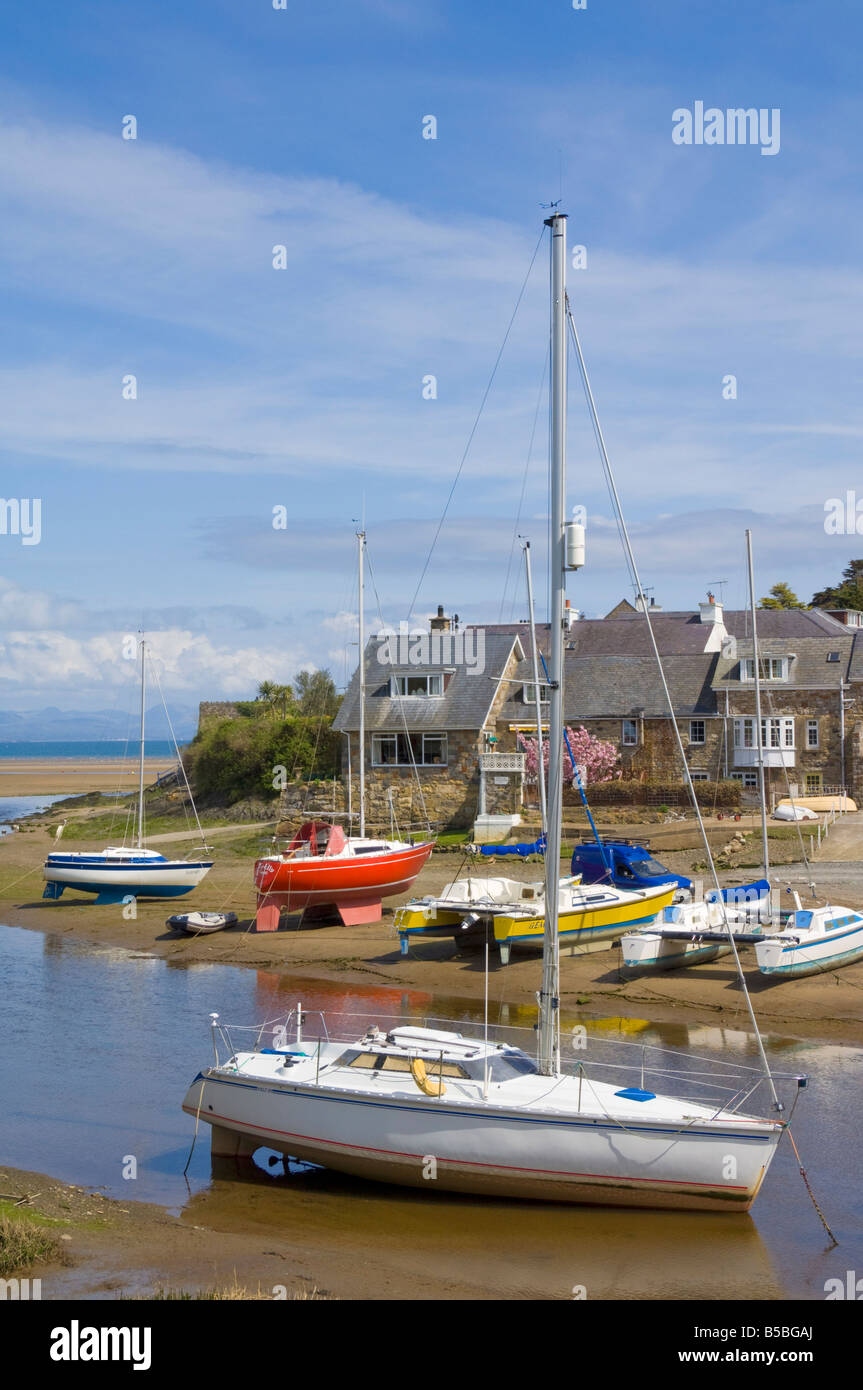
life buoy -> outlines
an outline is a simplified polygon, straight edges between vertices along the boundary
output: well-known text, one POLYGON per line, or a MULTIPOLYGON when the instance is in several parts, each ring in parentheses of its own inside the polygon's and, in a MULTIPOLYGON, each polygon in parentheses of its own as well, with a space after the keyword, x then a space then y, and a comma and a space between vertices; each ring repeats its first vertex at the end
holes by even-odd
POLYGON ((441 1078, 434 1080, 428 1076, 425 1064, 420 1058, 412 1058, 410 1066, 411 1074, 419 1089, 425 1094, 436 1098, 443 1096, 446 1092, 446 1088, 441 1078))

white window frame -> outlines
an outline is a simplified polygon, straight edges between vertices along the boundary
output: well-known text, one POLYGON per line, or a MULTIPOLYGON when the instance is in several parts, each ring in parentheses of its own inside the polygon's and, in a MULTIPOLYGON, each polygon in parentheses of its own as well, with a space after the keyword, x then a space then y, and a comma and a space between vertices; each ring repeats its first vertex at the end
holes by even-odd
POLYGON ((444 695, 443 680, 443 673, 399 673, 390 676, 390 692, 391 698, 438 698, 444 695), (425 681, 425 689, 408 691, 408 682, 425 681))
MULTIPOLYGON (((769 657, 761 656, 760 661, 760 680, 767 682, 785 682, 788 676, 789 657, 769 657)), ((741 658, 740 673, 740 682, 754 683, 755 677, 754 657, 741 658)))
POLYGON ((806 749, 818 749, 820 746, 820 737, 819 720, 816 718, 808 718, 806 721, 806 749))
MULTIPOLYGON (((762 717, 762 746, 765 750, 776 749, 785 749, 791 751, 795 749, 794 717, 778 716, 762 717)), ((754 716, 739 716, 733 718, 733 748, 757 749, 757 739, 754 716)))
MULTIPOLYGON (((413 765, 410 758, 400 757, 400 753, 406 753, 405 735, 401 733, 372 733, 370 755, 372 768, 409 767, 413 765), (384 743, 391 746, 394 757, 388 761, 383 761, 382 756, 384 743)), ((448 738, 445 732, 414 734, 413 739, 419 741, 419 755, 413 759, 417 767, 446 767, 448 762, 448 738), (431 747, 432 743, 440 746, 442 755, 440 763, 433 762, 426 749, 431 747)))
MULTIPOLYGON (((522 687, 522 694, 524 703, 535 708, 536 701, 534 691, 534 684, 532 683, 524 683, 522 687)), ((549 699, 548 686, 543 686, 540 682, 540 706, 549 705, 549 699)))
POLYGON ((740 781, 745 788, 757 789, 759 785, 759 773, 751 771, 735 771, 730 773, 731 780, 740 781))
POLYGON ((706 721, 703 719, 690 719, 689 742, 692 745, 702 745, 706 744, 706 721), (701 737, 696 737, 693 732, 696 725, 701 727, 701 737))
POLYGON ((693 782, 698 781, 710 781, 710 776, 708 772, 701 770, 696 770, 690 769, 690 778, 693 782))
POLYGON ((621 726, 621 745, 627 747, 637 747, 639 742, 638 735, 638 722, 634 719, 623 719, 621 726), (633 736, 629 739, 627 736, 628 729, 632 731, 633 736))

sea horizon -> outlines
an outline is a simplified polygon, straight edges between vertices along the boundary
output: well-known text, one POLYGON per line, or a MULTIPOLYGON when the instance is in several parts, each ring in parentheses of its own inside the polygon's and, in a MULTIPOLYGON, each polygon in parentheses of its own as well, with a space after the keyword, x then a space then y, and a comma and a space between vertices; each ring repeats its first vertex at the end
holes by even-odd
MULTIPOLYGON (((0 762, 6 761, 79 759, 83 761, 105 759, 138 759, 140 755, 141 740, 101 739, 97 740, 42 740, 0 741, 0 762)), ((146 758, 175 758, 174 744, 168 739, 144 739, 144 753, 146 758)), ((179 740, 179 747, 183 748, 190 740, 179 740)))

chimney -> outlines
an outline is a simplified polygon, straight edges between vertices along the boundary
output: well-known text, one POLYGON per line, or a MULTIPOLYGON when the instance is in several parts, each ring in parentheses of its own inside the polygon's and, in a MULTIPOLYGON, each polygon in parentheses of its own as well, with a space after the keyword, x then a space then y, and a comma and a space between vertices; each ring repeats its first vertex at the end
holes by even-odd
POLYGON ((430 618, 430 631, 435 632, 448 632, 451 628, 451 621, 449 617, 445 616, 443 605, 438 605, 437 616, 430 618))
POLYGON ((644 612, 646 607, 652 613, 658 613, 663 611, 661 605, 656 604, 655 600, 652 596, 646 606, 641 596, 636 596, 635 604, 636 610, 640 612, 644 612))
POLYGON ((721 604, 716 601, 715 596, 709 592, 707 602, 702 601, 699 605, 701 623, 710 624, 723 623, 723 608, 721 604))

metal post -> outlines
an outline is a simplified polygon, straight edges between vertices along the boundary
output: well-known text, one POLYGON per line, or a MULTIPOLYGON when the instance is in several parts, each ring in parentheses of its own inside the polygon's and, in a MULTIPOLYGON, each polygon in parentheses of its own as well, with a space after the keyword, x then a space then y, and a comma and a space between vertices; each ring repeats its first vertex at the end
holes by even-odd
POLYGON ((525 541, 523 546, 525 561, 534 684, 537 726, 537 765, 541 818, 541 832, 544 837, 547 831, 547 811, 541 709, 541 697, 539 681, 539 668, 535 626, 532 581, 530 557, 530 541, 525 541))
POLYGON ((145 643, 142 635, 141 642, 141 693, 140 716, 140 750, 139 783, 137 845, 139 849, 143 847, 144 813, 144 754, 145 720, 145 643))
POLYGON ((359 695, 360 701, 359 724, 359 798, 360 802, 359 823, 359 834, 362 839, 365 835, 365 700, 364 623, 364 558, 365 532, 360 530, 357 534, 358 544, 358 635, 359 657, 359 695))
POLYGON ((746 534, 753 640, 753 654, 758 762, 760 778, 760 791, 764 876, 768 878, 769 866, 764 756, 762 726, 760 678, 755 595, 752 550, 752 531, 747 529, 746 534))
POLYGON ((550 581, 551 602, 549 770, 547 811, 548 825, 545 865, 545 917, 542 983, 540 994, 539 1040, 539 1072, 544 1075, 554 1075, 558 1072, 557 1037, 559 1002, 558 908, 562 814, 564 611, 565 581, 565 458, 566 429, 566 318, 565 281, 567 216, 557 213, 545 221, 551 230, 551 480, 550 581))

